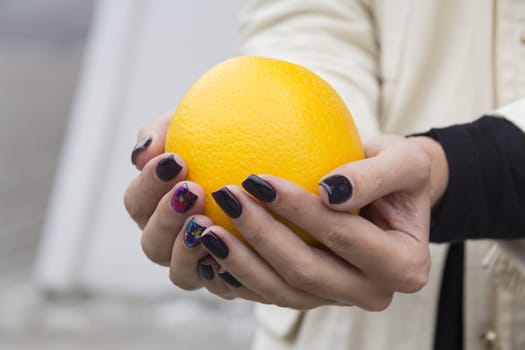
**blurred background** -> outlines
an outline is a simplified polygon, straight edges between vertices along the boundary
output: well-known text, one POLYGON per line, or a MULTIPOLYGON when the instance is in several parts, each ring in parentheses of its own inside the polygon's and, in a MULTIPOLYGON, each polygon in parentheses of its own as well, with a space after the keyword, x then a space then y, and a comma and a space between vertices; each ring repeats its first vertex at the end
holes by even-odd
POLYGON ((206 349, 246 349, 253 334, 251 307, 248 303, 220 301, 204 292, 182 292, 169 283, 166 270, 148 262, 141 253, 139 243, 140 233, 124 212, 121 198, 126 185, 136 173, 129 163, 129 154, 140 126, 175 105, 194 80, 215 63, 235 54, 237 1, 201 1, 195 2, 132 0, 0 0, 0 349, 206 349))

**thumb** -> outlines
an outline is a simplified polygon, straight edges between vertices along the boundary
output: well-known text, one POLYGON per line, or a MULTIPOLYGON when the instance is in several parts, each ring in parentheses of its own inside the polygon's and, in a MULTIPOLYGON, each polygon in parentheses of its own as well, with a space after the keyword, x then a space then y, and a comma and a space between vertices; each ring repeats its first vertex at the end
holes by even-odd
POLYGON ((164 145, 167 129, 171 120, 173 113, 169 112, 143 126, 139 132, 137 138, 137 142, 134 147, 131 154, 131 163, 137 167, 140 171, 148 161, 158 155, 164 152, 164 145))
POLYGON ((421 148, 402 137, 394 136, 382 136, 365 146, 366 159, 345 164, 329 173, 320 181, 319 186, 320 197, 327 206, 338 211, 346 211, 350 212, 363 207, 378 199, 391 193, 403 191, 413 191, 421 189, 428 182, 430 165, 427 155, 421 148))

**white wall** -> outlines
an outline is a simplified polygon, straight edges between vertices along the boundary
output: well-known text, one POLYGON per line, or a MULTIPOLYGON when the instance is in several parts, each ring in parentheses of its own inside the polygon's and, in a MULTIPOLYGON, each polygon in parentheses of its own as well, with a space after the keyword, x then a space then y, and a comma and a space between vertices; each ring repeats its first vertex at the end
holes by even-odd
POLYGON ((202 73, 215 64, 235 54, 236 40, 236 14, 239 0, 222 1, 210 0, 188 1, 160 0, 99 0, 91 40, 87 53, 84 71, 57 175, 39 256, 36 265, 36 278, 41 289, 61 293, 75 291, 136 294, 173 292, 174 287, 169 283, 166 270, 150 263, 142 254, 139 242, 140 232, 127 216, 122 203, 122 196, 128 183, 137 172, 130 164, 130 152, 140 126, 176 105, 187 89, 202 73))

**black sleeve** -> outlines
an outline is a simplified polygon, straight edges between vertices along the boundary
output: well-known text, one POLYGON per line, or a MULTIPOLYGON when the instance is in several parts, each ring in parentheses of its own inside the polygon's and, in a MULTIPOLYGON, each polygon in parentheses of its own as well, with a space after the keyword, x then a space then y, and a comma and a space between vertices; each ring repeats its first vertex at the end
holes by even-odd
POLYGON ((431 130, 428 134, 440 143, 445 151, 449 168, 448 187, 438 206, 433 210, 430 237, 431 242, 451 242, 482 238, 503 239, 525 238, 525 134, 512 123, 501 117, 485 116, 472 123, 431 130))

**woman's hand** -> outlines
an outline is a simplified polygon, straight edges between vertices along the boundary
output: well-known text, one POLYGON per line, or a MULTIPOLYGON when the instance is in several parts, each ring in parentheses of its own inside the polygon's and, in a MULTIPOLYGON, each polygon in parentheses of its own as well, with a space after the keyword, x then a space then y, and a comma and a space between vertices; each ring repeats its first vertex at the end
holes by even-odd
POLYGON ((215 276, 211 266, 218 266, 214 260, 202 246, 196 244, 195 236, 200 234, 205 226, 212 226, 211 220, 199 214, 203 211, 205 197, 200 185, 184 180, 187 173, 185 161, 178 155, 164 153, 164 141, 171 114, 167 114, 142 128, 137 137, 137 143, 132 152, 131 161, 141 172, 127 187, 124 197, 124 204, 130 216, 143 231, 141 243, 145 255, 153 262, 170 268, 170 277, 177 286, 189 290, 201 288, 206 280, 215 276))
MULTIPOLYGON (((180 167, 176 175, 168 180, 159 179, 158 168, 168 156, 160 155, 162 148, 153 141, 148 149, 135 156, 137 164, 143 170, 126 191, 126 206, 131 215, 144 230, 142 245, 147 256, 157 263, 170 266, 170 279, 183 289, 195 289, 203 286, 213 293, 228 299, 236 297, 300 309, 306 309, 328 304, 343 305, 356 305, 369 310, 382 310, 388 306, 395 291, 415 292, 425 285, 430 263, 428 241, 430 206, 430 158, 424 150, 427 141, 385 136, 366 146, 367 159, 348 164, 327 175, 320 185, 320 198, 292 183, 269 175, 252 176, 244 182, 245 190, 235 186, 221 189, 214 196, 253 249, 249 248, 236 237, 200 214, 204 205, 202 189, 196 184, 182 181, 185 175, 184 161, 176 155, 171 156, 180 167), (320 249, 306 245, 289 228, 273 218, 270 211, 286 219, 309 233, 329 249, 320 249), (176 212, 171 200, 181 189, 196 196, 185 212, 176 212), (351 212, 363 206, 362 217, 351 212), (202 237, 196 241, 195 234, 202 237)), ((153 128, 144 128, 152 134, 162 134, 163 122, 157 122, 153 128)))
POLYGON ((167 114, 143 127, 137 138, 137 143, 132 152, 131 161, 141 172, 129 185, 124 196, 124 204, 130 216, 143 231, 142 240, 142 248, 149 259, 159 264, 166 266, 170 266, 173 245, 177 236, 177 232, 182 228, 189 215, 201 213, 204 206, 204 194, 198 185, 183 181, 187 172, 184 160, 177 155, 164 153, 164 143, 166 132, 171 116, 167 114))
POLYGON ((429 220, 431 203, 430 190, 430 158, 416 142, 399 137, 385 136, 366 146, 368 159, 348 164, 332 172, 321 183, 321 198, 285 180, 266 175, 250 177, 242 184, 252 197, 236 185, 224 188, 213 194, 217 202, 232 218, 234 225, 253 249, 249 248, 229 232, 218 226, 207 227, 201 238, 202 246, 212 255, 220 266, 215 267, 235 277, 234 283, 229 284, 217 278, 203 283, 209 290, 226 298, 239 297, 289 307, 303 309, 327 304, 356 305, 368 310, 382 310, 388 306, 395 291, 416 292, 425 285, 430 265, 428 245, 429 220), (328 249, 309 247, 286 226, 272 217, 271 212, 286 219, 312 235, 328 249), (356 208, 364 207, 364 217, 352 213, 356 208))

